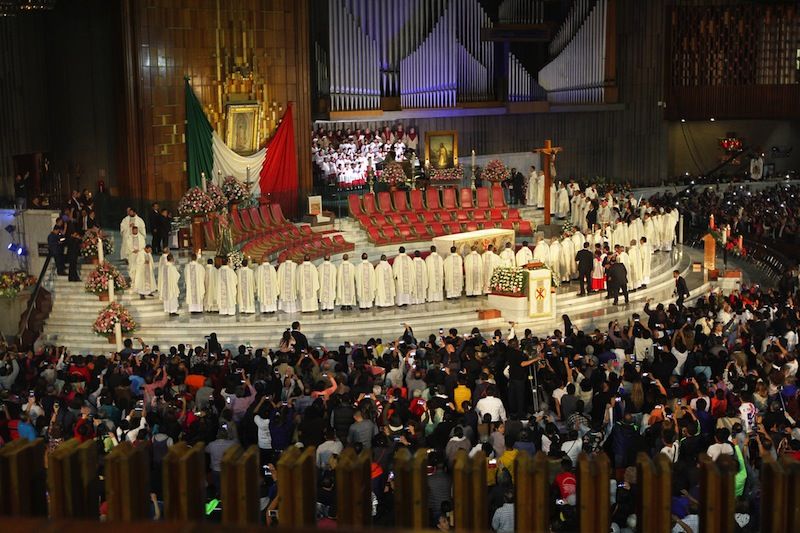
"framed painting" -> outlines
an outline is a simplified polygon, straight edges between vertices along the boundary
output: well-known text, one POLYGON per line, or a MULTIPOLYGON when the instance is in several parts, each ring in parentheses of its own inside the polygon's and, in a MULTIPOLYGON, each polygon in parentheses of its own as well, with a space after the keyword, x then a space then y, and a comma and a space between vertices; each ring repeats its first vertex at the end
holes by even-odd
POLYGON ((227 109, 226 132, 226 145, 239 155, 249 155, 257 151, 259 142, 259 122, 260 104, 256 103, 248 103, 246 104, 228 104, 227 109))
POLYGON ((429 131, 425 133, 425 159, 426 165, 438 170, 454 168, 458 165, 458 135, 456 131, 429 131))

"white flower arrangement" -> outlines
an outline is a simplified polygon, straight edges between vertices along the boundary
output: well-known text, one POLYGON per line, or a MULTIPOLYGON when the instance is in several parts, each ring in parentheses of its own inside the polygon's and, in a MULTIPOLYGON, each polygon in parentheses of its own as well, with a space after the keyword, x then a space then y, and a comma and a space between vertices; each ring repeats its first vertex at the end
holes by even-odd
POLYGON ((490 286, 493 292, 511 295, 524 295, 527 289, 527 284, 528 276, 524 268, 516 267, 497 267, 494 271, 490 280, 490 286))

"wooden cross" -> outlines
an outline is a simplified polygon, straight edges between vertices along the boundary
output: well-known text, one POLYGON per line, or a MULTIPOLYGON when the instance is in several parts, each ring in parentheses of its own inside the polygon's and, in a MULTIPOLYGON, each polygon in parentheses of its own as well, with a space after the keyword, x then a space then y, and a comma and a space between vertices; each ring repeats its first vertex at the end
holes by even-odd
POLYGON ((544 214, 544 221, 545 225, 551 224, 551 201, 550 190, 552 185, 551 166, 551 162, 554 163, 556 154, 562 151, 562 147, 553 147, 550 139, 547 139, 543 148, 537 148, 532 151, 545 155, 543 163, 545 180, 544 187, 544 197, 545 201, 544 214))

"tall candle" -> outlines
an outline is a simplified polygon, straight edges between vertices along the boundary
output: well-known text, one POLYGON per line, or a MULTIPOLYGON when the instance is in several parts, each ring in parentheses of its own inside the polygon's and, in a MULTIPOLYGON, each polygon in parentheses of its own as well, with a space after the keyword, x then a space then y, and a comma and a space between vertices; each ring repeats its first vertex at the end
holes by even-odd
POLYGON ((207 192, 207 187, 205 173, 203 172, 201 172, 201 184, 203 192, 207 192))
POLYGON ((104 262, 104 251, 103 240, 99 235, 98 237, 97 254, 99 263, 101 266, 104 262))
POLYGON ((476 153, 474 149, 472 149, 471 154, 471 164, 474 168, 476 165, 476 153))
POLYGON ((109 302, 114 302, 115 300, 115 292, 114 281, 112 276, 109 276, 108 287, 109 302))
POLYGON ((714 216, 712 213, 709 218, 709 227, 712 231, 713 230, 715 229, 714 220, 714 216))
POLYGON ((743 249, 743 236, 740 235, 738 240, 738 244, 740 249, 743 249))
POLYGON ((123 344, 122 343, 122 337, 121 326, 120 322, 116 322, 114 327, 114 331, 116 343, 116 349, 119 353, 122 349, 123 344))

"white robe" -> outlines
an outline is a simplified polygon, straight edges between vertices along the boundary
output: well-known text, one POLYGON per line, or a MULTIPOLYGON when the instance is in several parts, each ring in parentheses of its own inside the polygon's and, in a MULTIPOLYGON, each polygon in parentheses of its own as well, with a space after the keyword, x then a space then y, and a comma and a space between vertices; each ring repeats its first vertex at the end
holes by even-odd
POLYGON ((190 261, 184 268, 184 276, 186 292, 186 303, 190 312, 202 312, 204 307, 205 285, 205 278, 206 272, 202 265, 195 261, 190 261))
POLYGON ((538 169, 536 182, 537 186, 537 194, 536 199, 537 207, 542 208, 544 207, 545 181, 545 177, 543 171, 539 170, 538 169))
POLYGON ((364 260, 356 266, 355 279, 355 286, 358 299, 359 308, 364 309, 371 308, 375 299, 376 283, 375 270, 372 264, 367 260, 364 260))
POLYGON ((509 268, 516 266, 516 256, 513 247, 509 247, 504 249, 499 255, 501 262, 501 266, 509 268))
POLYGON ((238 296, 237 301, 240 313, 255 313, 255 297, 256 285, 253 271, 249 266, 245 267, 243 265, 237 272, 238 291, 237 292, 238 296))
POLYGON ((356 268, 349 260, 344 260, 339 266, 337 274, 337 296, 336 303, 341 306, 352 306, 356 305, 356 288, 355 284, 356 268))
POLYGON ((212 264, 207 264, 205 267, 206 278, 205 276, 205 293, 203 303, 204 310, 207 312, 217 312, 219 308, 218 306, 217 291, 219 273, 217 268, 212 264))
POLYGON ((412 304, 422 304, 426 302, 428 287, 428 270, 427 265, 423 259, 419 257, 414 257, 412 263, 414 282, 414 289, 412 295, 412 304))
POLYGON ((568 281, 574 277, 577 272, 577 266, 575 262, 576 251, 572 239, 568 237, 569 238, 562 239, 560 243, 561 247, 560 266, 562 281, 568 281))
POLYGON ((662 215, 661 234, 661 249, 664 251, 671 251, 675 238, 677 218, 674 217, 675 210, 669 213, 665 213, 662 215))
POLYGON ((496 268, 502 266, 502 260, 493 250, 488 252, 488 250, 482 254, 484 281, 484 293, 487 294, 491 292, 490 286, 491 278, 496 268))
POLYGON ((478 252, 473 250, 464 259, 465 285, 466 296, 471 296, 482 295, 484 291, 484 284, 485 280, 483 270, 483 262, 482 258, 478 252))
POLYGON ((463 269, 463 259, 456 253, 451 253, 444 261, 444 276, 446 297, 449 299, 461 297, 464 282, 463 269))
MULTIPOLYGON (((577 253, 577 251, 583 249, 583 244, 588 241, 585 236, 578 230, 571 238, 575 252, 577 253)), ((577 273, 577 267, 575 271, 577 273)))
POLYGON ((228 265, 224 265, 218 270, 217 289, 217 301, 220 315, 236 315, 237 293, 237 279, 236 272, 228 265))
POLYGON ((179 287, 178 283, 180 278, 180 274, 174 263, 167 262, 164 272, 165 279, 162 286, 163 290, 162 300, 163 304, 164 313, 177 313, 179 306, 178 300, 179 294, 179 287))
POLYGON ((639 250, 641 269, 641 283, 645 285, 650 284, 651 266, 651 261, 653 253, 652 251, 652 247, 649 242, 643 243, 645 244, 640 243, 639 250))
POLYGON ((318 269, 319 291, 319 296, 320 308, 323 310, 333 310, 336 298, 337 272, 337 268, 328 259, 322 263, 318 269))
POLYGON ((427 268, 428 282, 428 291, 427 302, 433 302, 443 301, 444 296, 444 281, 443 258, 437 253, 431 253, 425 260, 427 268))
POLYGON ((552 182, 550 189, 550 214, 555 216, 556 212, 557 194, 556 189, 555 182, 552 182))
POLYGON ((628 238, 627 225, 622 222, 617 222, 614 228, 612 235, 611 247, 613 248, 618 245, 624 247, 628 246, 630 239, 628 238))
POLYGON ((550 245, 545 241, 541 239, 536 246, 533 252, 533 257, 537 262, 541 262, 549 267, 549 251, 550 245))
POLYGON ((660 245, 659 237, 658 239, 657 225, 653 217, 649 217, 649 218, 645 220, 643 226, 644 234, 643 236, 647 238, 647 242, 653 250, 658 249, 660 245))
POLYGON ((151 254, 143 250, 137 254, 134 254, 136 258, 133 281, 133 288, 135 292, 141 295, 151 295, 156 289, 156 282, 153 270, 153 259, 151 254))
POLYGON ((561 244, 557 239, 553 239, 553 240, 549 247, 549 267, 555 276, 555 279, 559 280, 562 278, 561 265, 561 244))
POLYGON ((617 261, 621 263, 626 267, 627 275, 627 284, 628 288, 633 288, 632 283, 632 267, 631 263, 630 256, 625 250, 619 253, 617 257, 617 261))
POLYGON ((375 279, 376 283, 375 300, 376 307, 387 307, 395 305, 395 283, 392 268, 387 261, 380 261, 375 268, 375 279))
POLYGON ((163 286, 164 280, 166 280, 166 267, 168 262, 166 254, 161 254, 158 262, 157 271, 157 288, 159 295, 159 299, 163 299, 163 293, 165 292, 163 286))
POLYGON ((413 259, 405 253, 400 253, 395 259, 392 265, 393 276, 396 284, 395 290, 397 305, 407 305, 412 303, 412 297, 415 287, 415 278, 413 272, 413 259))
POLYGON ((562 186, 557 192, 556 201, 556 213, 557 217, 561 218, 565 218, 570 212, 570 201, 569 194, 566 188, 562 186))
POLYGON ((519 251, 516 252, 515 259, 515 265, 522 267, 533 261, 533 253, 528 246, 522 246, 519 251))
POLYGON ((279 297, 278 304, 278 308, 283 311, 289 313, 294 313, 298 311, 297 302, 297 264, 290 260, 281 263, 278 268, 277 273, 279 288, 278 293, 279 297))
POLYGON ((120 224, 120 231, 122 239, 120 250, 121 252, 121 257, 127 259, 129 252, 131 232, 131 226, 137 226, 140 235, 146 240, 146 228, 143 220, 137 215, 132 218, 128 216, 124 217, 120 224))
POLYGON ((269 263, 263 263, 256 269, 255 276, 255 281, 260 313, 271 313, 277 311, 277 299, 279 291, 278 279, 276 271, 273 265, 269 263))
MULTIPOLYGON (((138 259, 140 255, 145 253, 144 251, 146 244, 144 237, 140 234, 135 235, 131 235, 127 242, 128 248, 122 257, 126 257, 128 261, 128 267, 131 280, 135 280, 137 265, 140 263, 138 259)), ((155 284, 155 276, 153 279, 153 287, 152 292, 157 288, 155 284)), ((152 258, 150 263, 152 267, 152 258)))
POLYGON ((531 206, 535 206, 537 201, 538 195, 538 181, 536 171, 531 171, 528 176, 527 180, 526 195, 526 205, 531 206))
POLYGON ((630 246, 627 253, 629 264, 625 266, 628 267, 628 275, 629 285, 631 289, 636 289, 640 287, 642 283, 642 265, 640 255, 640 249, 639 244, 635 246, 630 246))
POLYGON ((319 310, 318 296, 319 286, 319 275, 316 267, 309 261, 304 261, 297 269, 297 292, 300 308, 302 312, 313 312, 319 310))

